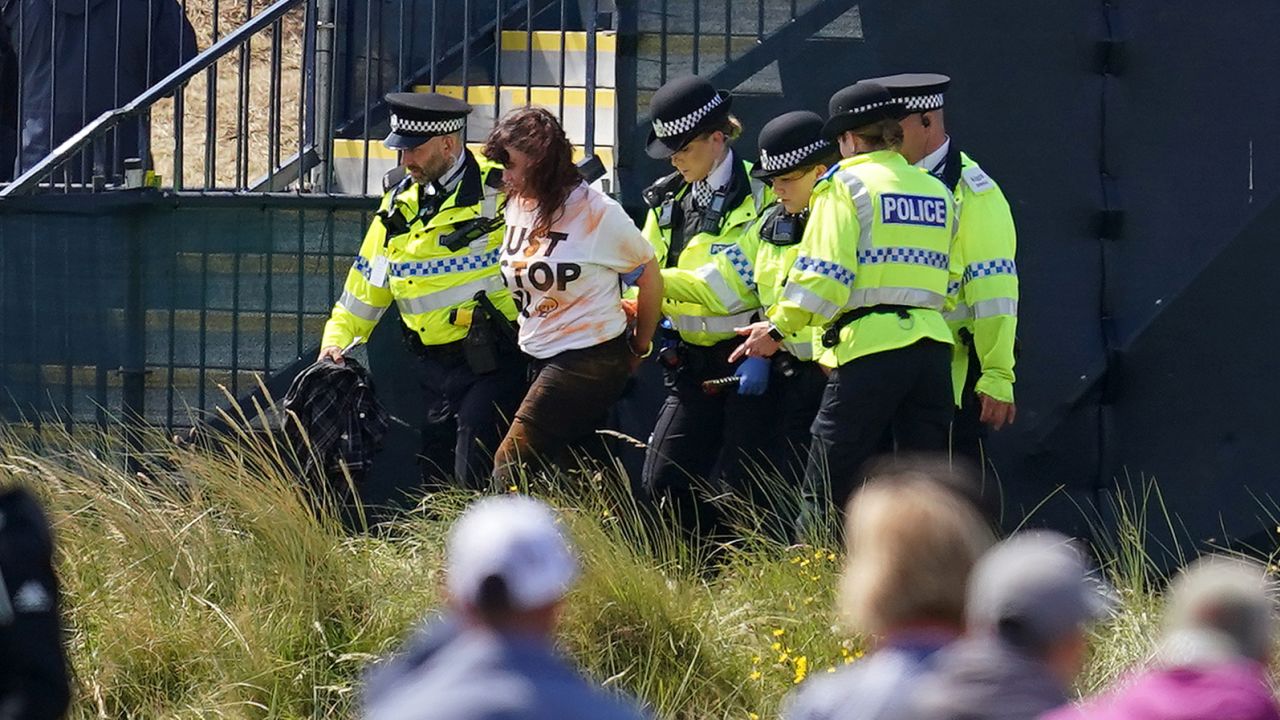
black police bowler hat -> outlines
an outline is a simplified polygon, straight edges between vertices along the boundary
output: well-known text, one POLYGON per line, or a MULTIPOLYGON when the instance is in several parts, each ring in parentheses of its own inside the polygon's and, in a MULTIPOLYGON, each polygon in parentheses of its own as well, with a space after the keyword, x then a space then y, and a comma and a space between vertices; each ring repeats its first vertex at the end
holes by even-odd
POLYGON ((907 114, 899 101, 895 100, 890 91, 877 83, 864 80, 837 91, 829 100, 829 116, 823 128, 823 135, 833 141, 845 132, 859 128, 887 119, 901 119, 907 114))
POLYGON ((407 150, 418 146, 433 137, 455 133, 465 128, 465 117, 473 108, 463 100, 437 93, 400 93, 386 94, 385 99, 390 109, 390 132, 383 142, 389 149, 407 150))
POLYGON ((908 114, 926 112, 942 108, 944 104, 944 95, 951 82, 951 78, 943 74, 931 73, 904 73, 868 79, 869 81, 882 85, 898 100, 904 105, 904 109, 908 114))
POLYGON ((759 162, 752 168, 751 175, 762 180, 782 175, 819 162, 832 162, 839 153, 833 145, 822 133, 824 122, 821 116, 811 111, 792 111, 779 116, 766 123, 759 134, 759 162))
POLYGON ((728 114, 733 96, 727 91, 717 90, 706 80, 697 76, 688 76, 673 80, 662 86, 654 95, 650 103, 651 128, 646 147, 647 154, 656 159, 665 159, 670 157, 699 135, 724 119, 728 114))

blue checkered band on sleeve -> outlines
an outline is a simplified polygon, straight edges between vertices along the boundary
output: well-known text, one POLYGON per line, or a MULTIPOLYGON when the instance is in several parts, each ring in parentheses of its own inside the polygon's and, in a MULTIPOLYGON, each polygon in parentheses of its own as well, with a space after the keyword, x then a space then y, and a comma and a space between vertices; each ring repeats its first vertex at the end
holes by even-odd
POLYGON ((713 252, 722 252, 730 262, 733 268, 749 289, 754 291, 757 287, 754 279, 753 266, 740 247, 735 244, 728 244, 720 248, 713 248, 713 252))
POLYGON ((371 263, 364 257, 359 255, 355 257, 353 264, 353 268, 358 272, 368 281, 371 275, 371 263))
POLYGON ((817 273, 846 285, 852 285, 855 278, 854 272, 834 262, 801 256, 796 261, 795 266, 797 270, 817 273))
POLYGON ((392 274, 398 277, 424 277, 477 270, 487 268, 497 264, 499 257, 499 251, 495 250, 489 253, 479 254, 471 254, 425 261, 393 263, 391 268, 392 274))
POLYGON ((1012 259, 997 259, 970 264, 964 271, 964 283, 968 282, 975 278, 1004 274, 1011 275, 1017 275, 1016 262, 1012 259))

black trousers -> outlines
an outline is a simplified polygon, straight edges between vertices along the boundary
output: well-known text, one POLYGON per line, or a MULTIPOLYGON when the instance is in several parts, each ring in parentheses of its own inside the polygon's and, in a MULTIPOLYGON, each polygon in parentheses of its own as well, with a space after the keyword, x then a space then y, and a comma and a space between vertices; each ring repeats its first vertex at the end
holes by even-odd
POLYGON ((952 346, 927 339, 902 348, 857 358, 832 371, 825 387, 820 408, 812 426, 813 437, 804 478, 805 506, 800 519, 801 529, 809 529, 831 505, 842 511, 853 492, 862 484, 862 467, 882 446, 888 429, 899 452, 943 452, 947 450, 954 407, 950 370, 952 346))
POLYGON ((713 396, 702 391, 702 381, 732 376, 735 366, 728 362, 728 356, 741 341, 734 338, 709 347, 680 344, 681 367, 666 370, 665 382, 667 393, 648 444, 641 480, 648 500, 661 513, 673 513, 684 532, 702 538, 725 531, 726 519, 707 495, 729 492, 747 496, 752 479, 768 467, 766 455, 774 426, 777 391, 772 388, 761 396, 741 396, 733 387, 713 396))
POLYGON ((984 452, 983 447, 987 434, 987 427, 980 422, 981 410, 981 402, 975 390, 977 381, 981 376, 981 369, 979 360, 972 342, 967 342, 969 358, 966 376, 961 394, 961 405, 957 410, 953 421, 951 445, 953 453, 968 460, 976 470, 984 467, 984 452))
POLYGON ((446 345, 425 347, 420 354, 424 370, 423 386, 427 412, 422 434, 423 441, 422 460, 429 485, 439 486, 439 481, 458 487, 477 489, 487 487, 493 468, 493 457, 528 387, 527 360, 518 350, 506 349, 498 355, 498 368, 491 373, 476 374, 467 363, 459 342, 446 345))
POLYGON ((801 490, 812 438, 811 427, 819 409, 828 377, 818 362, 797 360, 783 352, 774 355, 771 369, 770 388, 776 404, 770 418, 772 424, 767 452, 768 471, 765 477, 752 486, 752 503, 761 510, 766 532, 780 541, 786 541, 792 535, 793 523, 800 509, 801 490))

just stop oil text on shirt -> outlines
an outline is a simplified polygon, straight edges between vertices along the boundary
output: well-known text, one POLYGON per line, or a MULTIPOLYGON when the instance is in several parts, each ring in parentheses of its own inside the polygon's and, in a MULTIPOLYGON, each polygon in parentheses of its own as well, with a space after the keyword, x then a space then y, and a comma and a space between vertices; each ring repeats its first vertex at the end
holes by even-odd
POLYGON ((654 255, 652 248, 619 204, 583 183, 571 193, 547 232, 536 236, 532 229, 537 223, 536 209, 526 201, 514 198, 505 209, 506 229, 501 251, 500 266, 505 286, 511 291, 519 313, 521 350, 541 360, 565 351, 595 346, 621 335, 626 329, 626 317, 622 309, 618 276, 648 262, 654 255))

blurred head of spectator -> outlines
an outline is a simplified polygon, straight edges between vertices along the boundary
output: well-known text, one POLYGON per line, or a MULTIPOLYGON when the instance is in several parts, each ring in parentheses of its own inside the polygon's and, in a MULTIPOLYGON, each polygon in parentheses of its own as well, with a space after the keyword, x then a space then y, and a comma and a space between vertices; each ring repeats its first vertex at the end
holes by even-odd
POLYGON ((1028 532, 1013 537, 1000 544, 978 563, 971 584, 968 615, 969 627, 976 634, 994 637, 1004 644, 1041 661, 1065 687, 1070 685, 1083 667, 1086 654, 1086 632, 1088 624, 1104 615, 1109 603, 1100 583, 1091 576, 1088 564, 1082 552, 1064 536, 1047 532, 1028 532))
POLYGON ((1169 585, 1163 636, 1156 653, 1153 668, 1139 672, 1121 683, 1120 689, 1075 707, 1066 707, 1048 716, 1048 720, 1192 720, 1203 718, 1219 720, 1280 720, 1280 711, 1268 680, 1267 665, 1273 656, 1275 639, 1274 598, 1267 584, 1265 568, 1253 562, 1220 556, 1207 556, 1190 565, 1169 585))
POLYGON ((1101 582, 1092 577, 1086 557, 1068 538, 1053 532, 1025 532, 999 543, 977 563, 970 581, 966 610, 968 637, 941 652, 932 674, 921 681, 908 716, 922 720, 960 717, 981 720, 1032 719, 1066 701, 1068 689, 1082 668, 1086 655, 1086 634, 1089 624, 1105 615, 1109 602, 1101 582))
POLYGON ((848 625, 859 634, 875 637, 876 650, 870 657, 831 674, 815 676, 786 701, 783 715, 790 720, 829 718, 880 718, 894 716, 911 693, 911 686, 926 670, 935 653, 962 633, 966 590, 971 568, 994 541, 991 529, 973 503, 958 491, 965 483, 942 464, 923 461, 884 466, 852 499, 845 515, 847 556, 840 589, 840 609, 848 625))
POLYGON ((1164 636, 1157 657, 1160 664, 1168 666, 1206 665, 1239 660, 1250 660, 1265 665, 1271 661, 1275 643, 1274 600, 1268 587, 1264 568, 1253 562, 1221 556, 1207 556, 1187 567, 1170 585, 1164 621, 1164 636))
POLYGON ((364 717, 370 720, 456 720, 460 718, 520 718, 531 720, 640 720, 643 716, 635 702, 606 691, 592 683, 554 648, 554 637, 563 601, 578 574, 578 561, 555 512, 548 505, 528 497, 511 495, 482 499, 471 506, 454 525, 446 542, 446 588, 451 615, 430 623, 411 640, 404 653, 370 676, 365 686, 364 717))
POLYGON ((969 575, 977 559, 995 542, 991 532, 973 505, 933 473, 922 468, 900 467, 890 474, 879 475, 851 500, 845 519, 847 558, 841 582, 841 610, 850 627, 860 633, 884 638, 919 627, 941 628, 958 634, 963 627, 965 599, 969 575))
POLYGON ((543 503, 524 496, 502 496, 482 500, 466 511, 452 529, 447 546, 447 588, 451 605, 467 624, 492 630, 550 637, 558 622, 561 602, 577 575, 577 561, 561 531, 553 511, 543 503))

